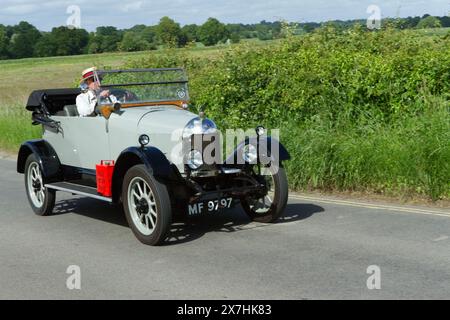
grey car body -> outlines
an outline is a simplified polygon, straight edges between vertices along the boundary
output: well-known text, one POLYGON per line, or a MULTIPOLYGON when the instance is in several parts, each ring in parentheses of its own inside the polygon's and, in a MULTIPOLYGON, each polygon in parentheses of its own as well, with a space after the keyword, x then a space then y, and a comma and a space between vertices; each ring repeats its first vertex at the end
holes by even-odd
MULTIPOLYGON (((154 245, 163 243, 170 231, 170 225, 174 217, 216 212, 231 207, 240 201, 252 219, 264 222, 273 222, 282 215, 287 199, 287 182, 281 162, 289 159, 289 154, 281 144, 264 135, 246 138, 227 159, 236 160, 249 150, 248 146, 253 145, 253 150, 259 149, 261 141, 270 145, 264 156, 277 163, 278 171, 262 176, 260 158, 255 164, 242 161, 206 164, 201 159, 203 150, 193 150, 193 138, 217 133, 214 122, 187 110, 188 96, 187 78, 178 79, 121 83, 120 88, 104 85, 114 92, 134 97, 130 103, 124 97, 122 103, 100 105, 96 116, 82 117, 77 116, 75 100, 81 89, 52 89, 35 91, 30 96, 27 107, 32 113, 33 124, 43 126, 42 139, 23 142, 18 155, 17 172, 25 174, 25 184, 28 198, 35 213, 42 215, 52 214, 56 191, 63 191, 94 198, 111 203, 123 203, 128 222, 137 238, 144 243, 154 245), (111 184, 111 195, 105 196, 98 192, 96 166, 103 160, 115 161, 111 184), (178 91, 174 97, 171 92, 161 94, 161 89, 157 90, 158 98, 153 100, 148 94, 154 86, 165 89, 172 87, 178 91), (186 162, 186 155, 196 151, 194 160, 200 163, 197 167, 194 163, 186 162), (147 95, 143 101, 136 101, 137 94, 130 92, 134 89, 147 95), (189 131, 195 124, 199 130, 189 131)), ((183 69, 139 69, 133 70, 105 71, 103 75, 119 75, 122 79, 137 75, 157 73, 162 75, 174 71, 183 73, 183 69)), ((210 142, 219 143, 217 134, 210 142)), ((103 71, 98 71, 99 80, 103 71)))

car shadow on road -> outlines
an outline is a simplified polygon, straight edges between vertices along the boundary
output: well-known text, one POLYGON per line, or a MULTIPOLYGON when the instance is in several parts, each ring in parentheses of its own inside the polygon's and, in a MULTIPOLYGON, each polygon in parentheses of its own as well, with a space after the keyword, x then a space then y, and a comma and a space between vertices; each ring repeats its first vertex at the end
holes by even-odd
MULTIPOLYGON (((175 218, 172 225, 170 234, 166 240, 166 245, 173 245, 190 242, 198 239, 209 233, 218 232, 230 233, 259 228, 266 228, 271 226, 271 224, 253 223, 248 217, 239 205, 233 209, 228 210, 221 213, 203 216, 195 218, 175 218)), ((58 201, 56 204, 53 215, 75 214, 129 228, 122 207, 117 205, 106 205, 102 202, 93 199, 85 198, 76 198, 58 201)), ((313 204, 301 203, 292 203, 287 205, 285 215, 277 221, 277 224, 284 224, 304 220, 317 213, 324 212, 324 208, 313 204)))
MULTIPOLYGON (((166 241, 166 245, 174 245, 193 241, 198 239, 208 233, 217 232, 231 233, 259 228, 266 228, 271 226, 272 224, 255 223, 251 221, 239 205, 236 208, 217 215, 202 216, 202 217, 186 219, 173 223, 170 235, 166 241)), ((317 213, 324 212, 324 208, 313 204, 292 203, 287 205, 285 215, 276 222, 279 224, 290 223, 306 219, 317 213)))
POLYGON ((57 202, 54 209, 53 215, 75 214, 94 219, 126 227, 129 227, 121 206, 109 204, 93 199, 87 198, 75 198, 73 199, 62 200, 57 202))

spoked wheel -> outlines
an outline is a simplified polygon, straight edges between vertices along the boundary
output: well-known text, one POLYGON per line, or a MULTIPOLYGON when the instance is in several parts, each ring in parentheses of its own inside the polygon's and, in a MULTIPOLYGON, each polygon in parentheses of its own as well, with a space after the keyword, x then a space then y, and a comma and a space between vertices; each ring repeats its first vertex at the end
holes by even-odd
POLYGON ((284 168, 275 168, 264 168, 262 172, 265 175, 257 176, 256 179, 266 185, 267 193, 264 197, 259 198, 249 197, 241 199, 241 203, 244 210, 253 221, 265 223, 273 223, 283 215, 288 199, 288 186, 286 174, 284 168))
POLYGON ((40 166, 36 157, 33 153, 26 159, 25 170, 25 183, 27 194, 28 199, 31 206, 33 210, 37 215, 44 216, 51 214, 55 205, 55 191, 45 188, 44 183, 42 172, 40 166))
POLYGON ((160 245, 165 239, 170 229, 172 214, 169 195, 166 186, 160 183, 151 175, 148 172, 144 165, 137 165, 130 169, 126 174, 123 185, 123 190, 124 208, 127 220, 134 234, 142 243, 150 245, 160 245))

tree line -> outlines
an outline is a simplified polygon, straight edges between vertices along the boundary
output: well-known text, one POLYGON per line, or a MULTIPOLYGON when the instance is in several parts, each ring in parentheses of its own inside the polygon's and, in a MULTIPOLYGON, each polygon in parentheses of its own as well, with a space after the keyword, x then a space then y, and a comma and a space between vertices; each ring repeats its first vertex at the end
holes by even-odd
MULTIPOLYGON (((168 17, 162 17, 158 24, 153 26, 137 25, 129 29, 120 30, 112 26, 106 26, 98 27, 94 32, 62 26, 53 28, 50 32, 42 32, 30 23, 23 21, 13 26, 5 26, 0 23, 0 59, 16 59, 34 57, 62 56, 122 51, 127 52, 149 50, 155 50, 162 46, 167 47, 183 47, 191 43, 203 43, 206 47, 228 42, 236 43, 243 39, 257 38, 261 40, 270 40, 284 37, 283 22, 279 21, 272 22, 262 21, 256 24, 225 24, 214 18, 210 18, 202 25, 191 24, 183 26, 168 17)), ((414 17, 389 19, 384 19, 383 23, 389 23, 398 28, 427 28, 450 27, 450 17, 436 17, 428 15, 414 17)), ((349 28, 358 23, 365 24, 365 20, 355 20, 341 21, 337 20, 324 23, 293 23, 289 24, 296 34, 310 33, 324 24, 331 24, 340 29, 349 28)))

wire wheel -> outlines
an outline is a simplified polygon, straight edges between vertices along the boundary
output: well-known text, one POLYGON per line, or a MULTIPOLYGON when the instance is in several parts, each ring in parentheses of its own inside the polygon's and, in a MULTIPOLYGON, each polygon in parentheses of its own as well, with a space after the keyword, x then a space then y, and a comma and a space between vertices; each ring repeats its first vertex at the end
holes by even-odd
POLYGON ((287 204, 288 196, 288 184, 286 174, 284 168, 281 167, 277 168, 272 167, 268 168, 262 168, 261 174, 255 174, 255 178, 260 181, 265 185, 267 192, 263 197, 257 198, 250 196, 241 199, 241 203, 244 210, 253 221, 265 223, 272 223, 279 219, 283 214, 287 204))
POLYGON ((130 183, 128 189, 128 201, 129 211, 133 222, 136 227, 143 235, 148 236, 154 232, 158 217, 157 207, 154 194, 148 183, 140 177, 135 177, 130 183))
POLYGON ((45 188, 43 182, 42 173, 39 166, 38 162, 33 162, 28 166, 27 176, 28 182, 27 184, 29 197, 33 205, 37 208, 43 208, 45 201, 45 188))
POLYGON ((172 208, 168 190, 166 186, 154 178, 145 165, 135 165, 127 171, 123 180, 122 195, 124 209, 127 221, 135 236, 143 243, 149 245, 159 245, 163 244, 169 233, 172 219, 172 208))
POLYGON ((257 199, 250 199, 249 202, 249 206, 252 211, 257 214, 263 215, 268 213, 272 206, 275 196, 275 184, 274 179, 272 175, 266 175, 264 176, 265 184, 267 189, 267 193, 264 197, 257 199))

